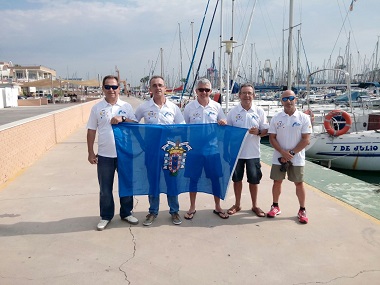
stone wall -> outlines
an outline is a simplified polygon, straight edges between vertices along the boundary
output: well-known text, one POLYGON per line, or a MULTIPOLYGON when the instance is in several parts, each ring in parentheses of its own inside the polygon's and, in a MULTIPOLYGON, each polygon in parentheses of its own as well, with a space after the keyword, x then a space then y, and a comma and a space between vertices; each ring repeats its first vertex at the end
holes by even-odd
POLYGON ((16 122, 15 126, 0 130, 0 187, 7 181, 14 177, 25 168, 31 165, 36 161, 47 151, 56 144, 62 142, 72 133, 87 122, 92 106, 96 104, 99 100, 95 100, 85 103, 76 105, 76 106, 64 109, 51 113, 46 114, 46 116, 38 116, 36 119, 32 118, 27 122, 20 124, 16 122))

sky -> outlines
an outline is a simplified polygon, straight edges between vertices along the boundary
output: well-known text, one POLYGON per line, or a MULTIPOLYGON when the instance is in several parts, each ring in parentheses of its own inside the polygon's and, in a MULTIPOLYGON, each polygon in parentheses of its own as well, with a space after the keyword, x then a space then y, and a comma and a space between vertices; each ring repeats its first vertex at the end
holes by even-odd
MULTIPOLYGON (((121 79, 125 80, 133 86, 138 85, 141 78, 163 72, 168 84, 176 85, 180 78, 193 77, 190 71, 190 64, 195 46, 197 46, 193 67, 196 71, 203 52, 203 59, 199 69, 200 76, 204 75, 207 68, 211 67, 214 55, 216 68, 219 68, 220 49, 219 41, 233 38, 236 42, 233 51, 233 65, 235 70, 239 69, 239 80, 249 81, 257 79, 256 73, 269 65, 277 75, 282 70, 283 46, 285 50, 284 61, 287 65, 287 48, 289 20, 289 0, 195 0, 12 0, 0 0, 1 27, 0 32, 0 61, 23 65, 42 65, 56 70, 58 77, 69 78, 97 79, 109 74, 116 74, 116 67, 119 71, 121 79), (211 29, 210 25, 217 1, 218 5, 211 29), (205 14, 202 32, 199 31, 205 14), (209 32, 206 48, 204 46, 209 32), (249 20, 252 14, 251 26, 249 20)), ((335 65, 339 56, 345 56, 348 47, 351 55, 352 65, 356 72, 376 66, 377 51, 376 45, 380 35, 380 0, 294 0, 293 19, 293 60, 299 58, 299 64, 305 72, 319 68, 328 67, 330 62, 335 65), (353 9, 349 11, 352 1, 353 9)), ((226 62, 227 55, 223 46, 222 51, 222 62, 226 62)))

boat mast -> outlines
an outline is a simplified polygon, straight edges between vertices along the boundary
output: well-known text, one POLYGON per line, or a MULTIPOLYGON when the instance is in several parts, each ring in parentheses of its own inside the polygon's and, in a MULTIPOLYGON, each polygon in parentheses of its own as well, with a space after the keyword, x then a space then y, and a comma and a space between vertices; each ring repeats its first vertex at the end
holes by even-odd
POLYGON ((182 60, 182 51, 181 36, 181 32, 180 23, 178 23, 179 29, 179 40, 180 56, 180 82, 182 82, 183 76, 182 60))
POLYGON ((293 19, 293 0, 290 0, 289 15, 289 28, 288 47, 288 61, 287 88, 289 90, 291 90, 292 82, 292 39, 293 19))
MULTIPOLYGON (((191 24, 192 38, 192 54, 194 54, 194 23, 192 20, 191 24)), ((194 83, 195 74, 194 76, 194 71, 193 67, 191 68, 192 72, 192 80, 194 83)))
POLYGON ((220 0, 220 45, 219 50, 220 54, 219 55, 219 90, 221 98, 222 98, 223 79, 223 75, 222 66, 223 68, 222 61, 222 57, 223 53, 222 48, 223 27, 223 0, 220 0))
POLYGON ((164 79, 164 72, 163 57, 163 48, 160 48, 160 52, 161 66, 161 75, 164 79))

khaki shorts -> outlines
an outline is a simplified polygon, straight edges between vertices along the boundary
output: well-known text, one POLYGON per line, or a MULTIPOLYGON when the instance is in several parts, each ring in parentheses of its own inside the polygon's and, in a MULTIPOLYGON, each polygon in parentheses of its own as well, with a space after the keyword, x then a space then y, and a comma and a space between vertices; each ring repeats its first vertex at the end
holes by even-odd
POLYGON ((285 174, 287 173, 288 179, 289 181, 296 182, 303 182, 304 170, 304 166, 289 166, 287 172, 283 172, 280 171, 281 165, 278 165, 272 164, 270 175, 271 180, 284 180, 285 178, 285 174))

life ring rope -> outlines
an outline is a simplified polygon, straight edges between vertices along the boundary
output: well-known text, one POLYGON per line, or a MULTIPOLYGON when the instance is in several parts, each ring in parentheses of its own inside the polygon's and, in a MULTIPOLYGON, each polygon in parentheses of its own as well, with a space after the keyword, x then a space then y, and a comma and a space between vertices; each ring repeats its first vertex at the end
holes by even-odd
POLYGON ((339 136, 344 134, 348 132, 351 127, 352 123, 352 120, 350 116, 347 112, 340 110, 331 110, 325 117, 324 122, 324 126, 326 130, 330 135, 335 136, 339 136), (333 118, 338 116, 342 117, 345 121, 345 125, 342 129, 336 130, 334 129, 333 124, 333 118))

